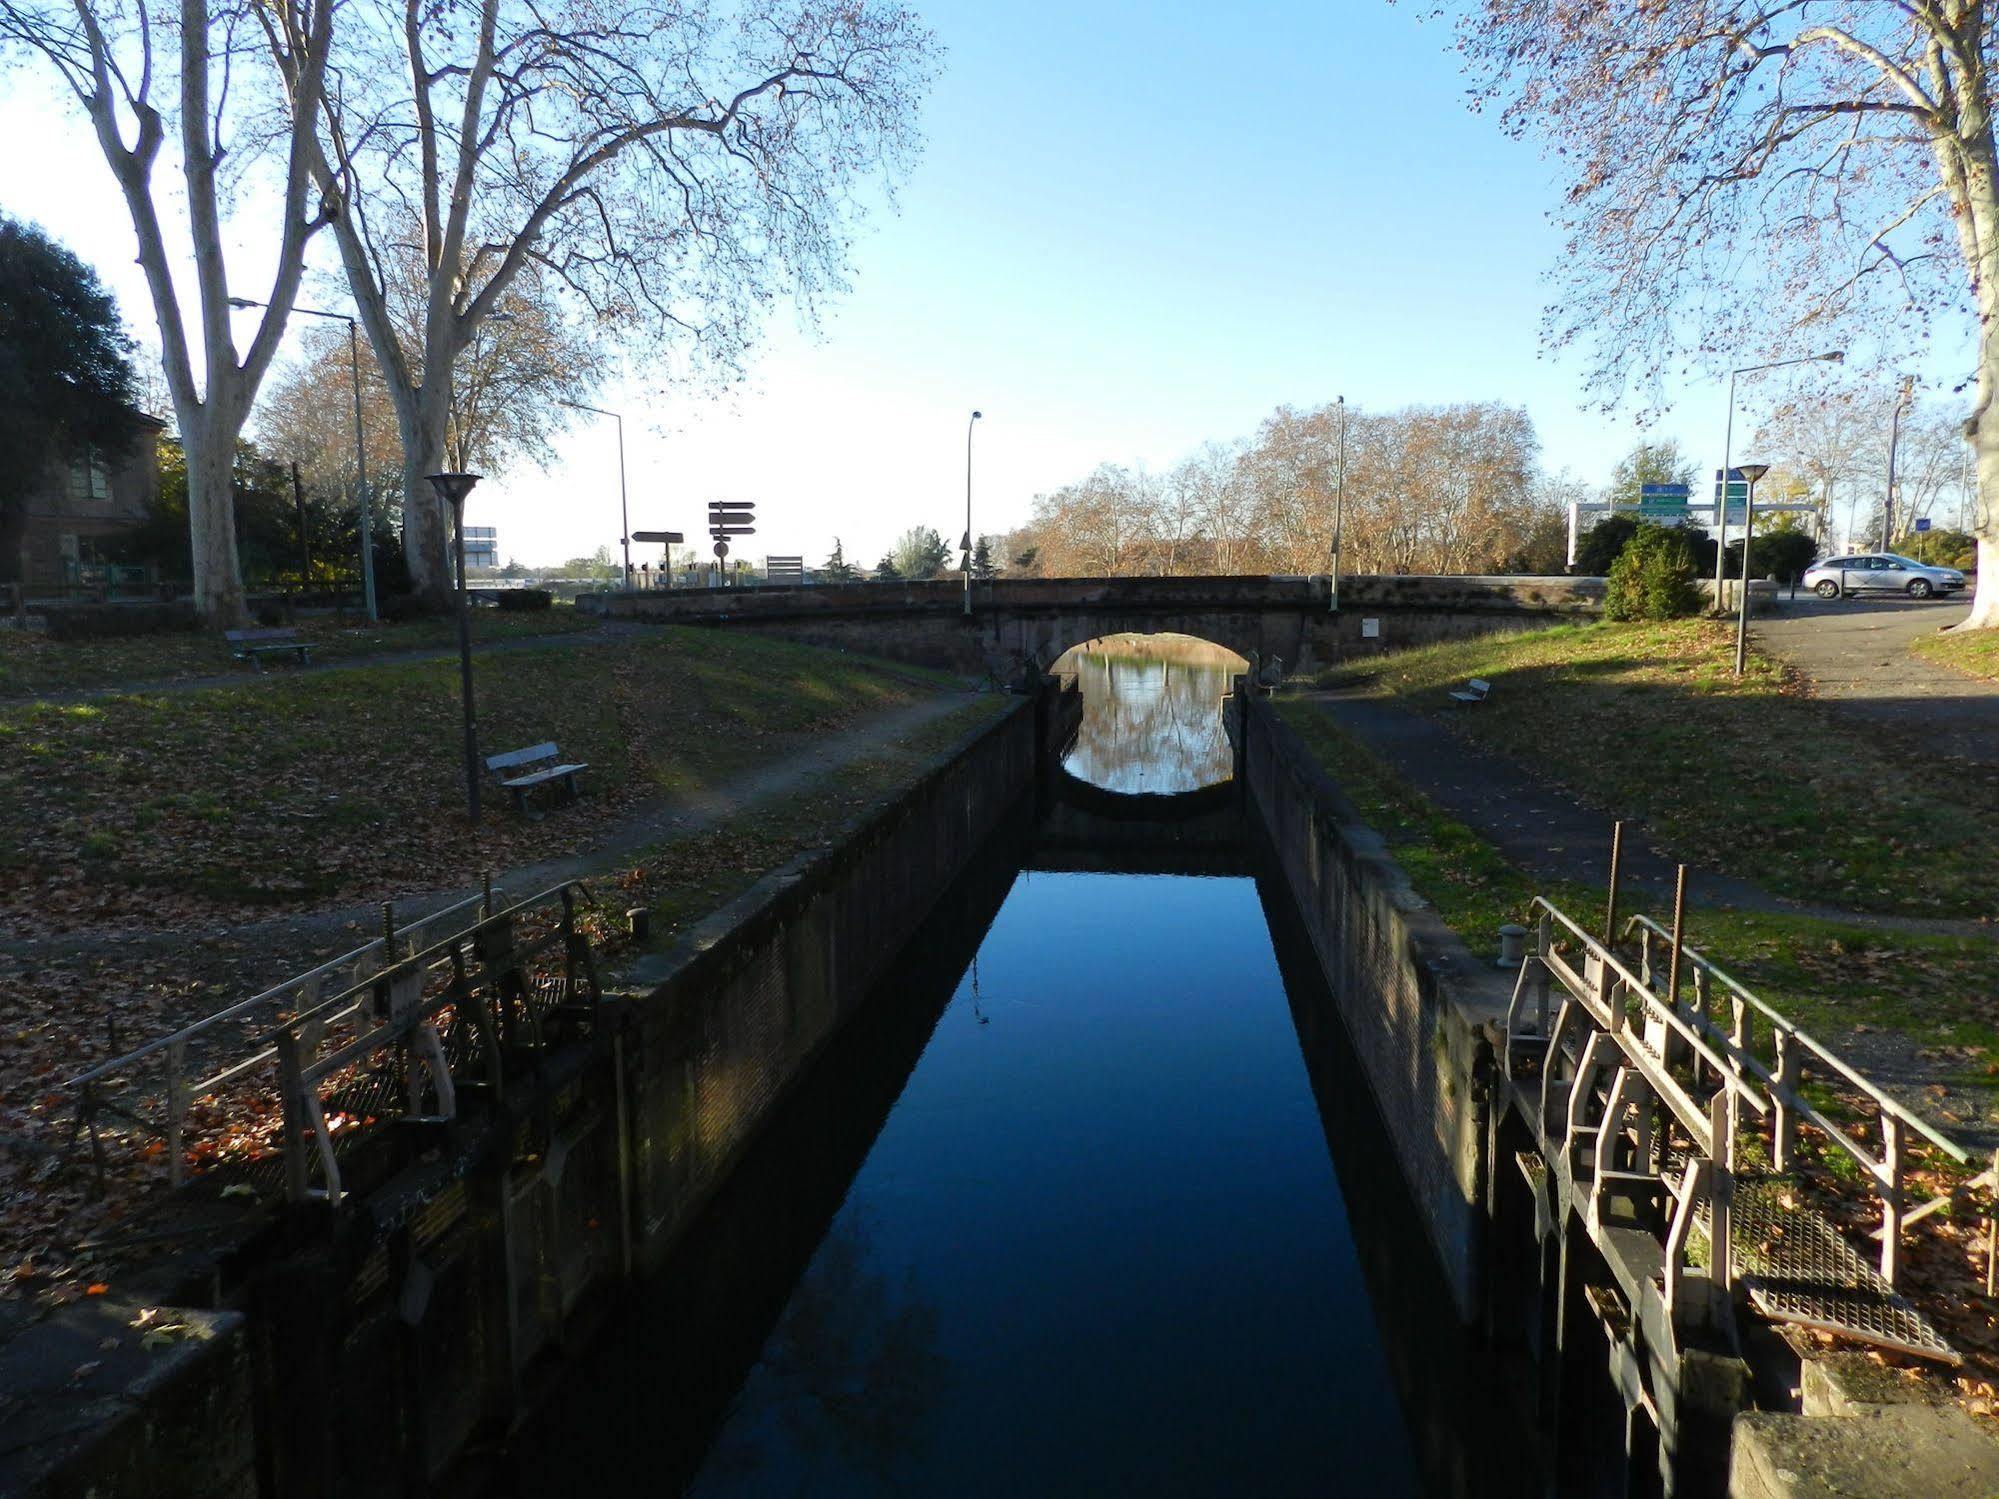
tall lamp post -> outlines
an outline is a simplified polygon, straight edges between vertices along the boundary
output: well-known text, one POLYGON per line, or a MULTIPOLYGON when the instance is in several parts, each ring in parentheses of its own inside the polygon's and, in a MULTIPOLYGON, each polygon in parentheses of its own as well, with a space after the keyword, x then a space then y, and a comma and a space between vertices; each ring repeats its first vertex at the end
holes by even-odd
MULTIPOLYGON (((1716 507, 1717 529, 1716 541, 1715 610, 1719 615, 1724 607, 1725 553, 1728 484, 1732 461, 1732 431, 1737 377, 1809 362, 1843 363, 1845 350, 1836 350, 1809 356, 1802 356, 1730 370, 1728 405, 1723 462, 1716 507)), ((1747 550, 1745 545, 1744 566, 1747 567, 1747 550)), ((1746 572, 1743 585, 1746 592, 1746 572)))
POLYGON ((628 592, 632 589, 630 550, 630 533, 626 484, 626 473, 622 418, 621 414, 582 403, 564 400, 559 403, 572 409, 610 417, 617 423, 617 437, 620 487, 621 523, 621 542, 623 550, 623 587, 628 592))
POLYGON ((976 422, 982 418, 982 412, 976 409, 971 412, 967 427, 966 492, 966 519, 962 545, 964 561, 964 595, 963 614, 968 617, 972 614, 972 441, 976 422))
POLYGON ((1880 549, 1886 551, 1893 545, 1896 516, 1896 477, 1899 442, 1899 431, 1905 411, 1912 397, 1915 383, 1913 377, 1903 377, 1891 419, 1891 432, 1887 455, 1887 487, 1884 502, 1880 549))
POLYGON ((1739 678, 1744 673, 1746 657, 1746 624, 1749 607, 1749 568, 1750 548, 1753 541, 1755 517, 1754 505, 1756 485, 1768 471, 1768 464, 1754 463, 1741 465, 1740 469, 1747 483, 1743 548, 1744 553, 1739 588, 1738 613, 1733 675, 1739 678))
POLYGON ((1344 481, 1347 429, 1347 409, 1343 393, 1336 400, 1339 421, 1336 456, 1335 520, 1330 560, 1329 613, 1337 613, 1343 524, 1344 481))
MULTIPOLYGON (((378 617, 372 548, 372 508, 365 467, 365 451, 356 320, 351 315, 327 312, 294 305, 292 312, 343 322, 347 327, 350 356, 350 373, 352 385, 357 497, 359 520, 362 575, 365 614, 370 623, 376 622, 378 617)), ((269 305, 248 298, 231 297, 228 306, 239 310, 263 307, 269 305)))
POLYGON ((458 626, 463 714, 464 755, 469 817, 474 826, 480 821, 480 802, 465 553, 464 504, 467 496, 482 476, 468 473, 441 473, 427 476, 439 500, 450 506, 453 514, 457 568, 458 626))

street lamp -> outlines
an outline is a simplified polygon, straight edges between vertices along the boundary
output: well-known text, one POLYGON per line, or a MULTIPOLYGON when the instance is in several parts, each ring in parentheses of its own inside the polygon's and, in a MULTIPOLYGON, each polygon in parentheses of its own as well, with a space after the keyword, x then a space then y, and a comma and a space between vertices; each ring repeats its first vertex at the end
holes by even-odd
POLYGON ((1329 613, 1336 613, 1338 609, 1339 576, 1343 526, 1344 479, 1347 429, 1347 411, 1344 394, 1336 398, 1339 420, 1336 466, 1335 524, 1331 552, 1331 564, 1329 594, 1329 613))
POLYGON ((1902 380, 1891 420, 1891 433, 1887 457, 1887 489, 1884 501, 1882 530, 1880 547, 1884 552, 1893 545, 1894 535, 1896 495, 1896 476, 1899 442, 1899 431, 1903 416, 1914 391, 1914 377, 1908 376, 1902 380))
MULTIPOLYGON (((1716 544, 1717 558, 1715 578, 1715 609, 1718 615, 1724 608, 1723 598, 1728 487, 1732 456, 1732 429, 1735 406, 1736 377, 1809 362, 1844 363, 1845 350, 1837 350, 1808 356, 1801 356, 1730 370, 1728 405, 1723 462, 1716 507, 1717 527, 1716 544)), ((1747 551, 1745 546, 1744 566, 1747 567, 1747 551)))
MULTIPOLYGON (((372 509, 366 475, 360 375, 358 361, 358 337, 356 321, 351 315, 327 312, 294 305, 291 310, 296 313, 344 322, 347 326, 350 355, 350 373, 352 382, 357 495, 365 616, 371 624, 378 620, 372 548, 372 509)), ((241 297, 228 298, 228 306, 241 310, 269 306, 264 303, 241 297)))
POLYGON ((982 418, 982 412, 976 409, 971 412, 967 427, 966 492, 966 518, 963 538, 964 570, 964 616, 969 617, 972 612, 972 439, 976 422, 982 418))
POLYGON ((630 541, 622 418, 621 414, 578 402, 563 400, 559 404, 581 411, 611 417, 617 424, 621 514, 621 540, 623 551, 623 586, 625 591, 631 591, 630 541))
POLYGON ((1768 464, 1752 463, 1740 466, 1747 484, 1743 548, 1744 552, 1739 590, 1737 629, 1734 663, 1734 675, 1739 678, 1744 673, 1746 654, 1746 628, 1749 594, 1749 559, 1754 530, 1754 498, 1756 485, 1769 470, 1768 464))
POLYGON ((480 820, 480 805, 465 551, 464 504, 467 496, 482 476, 468 473, 441 473, 427 476, 439 500, 450 506, 453 512, 457 569, 458 616, 463 718, 465 773, 470 820, 475 826, 480 820))

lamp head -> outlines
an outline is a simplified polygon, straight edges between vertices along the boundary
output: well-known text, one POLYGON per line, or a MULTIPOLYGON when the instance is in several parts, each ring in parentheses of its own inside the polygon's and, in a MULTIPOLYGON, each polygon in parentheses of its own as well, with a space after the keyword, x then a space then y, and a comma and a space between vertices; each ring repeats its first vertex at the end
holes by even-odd
POLYGON ((975 421, 982 418, 982 411, 974 409, 971 414, 971 419, 975 421))
POLYGON ((1752 485, 1760 481, 1769 471, 1769 465, 1758 463, 1736 465, 1738 473, 1752 485))
POLYGON ((1834 350, 1818 357, 1823 361, 1838 364, 1843 364, 1847 352, 1843 350, 1834 350))
POLYGON ((427 476, 438 498, 455 507, 461 505, 471 490, 482 478, 480 474, 464 473, 441 473, 427 476))
POLYGON ((246 310, 260 307, 265 304, 246 298, 238 296, 227 298, 227 305, 233 309, 240 310, 246 310))

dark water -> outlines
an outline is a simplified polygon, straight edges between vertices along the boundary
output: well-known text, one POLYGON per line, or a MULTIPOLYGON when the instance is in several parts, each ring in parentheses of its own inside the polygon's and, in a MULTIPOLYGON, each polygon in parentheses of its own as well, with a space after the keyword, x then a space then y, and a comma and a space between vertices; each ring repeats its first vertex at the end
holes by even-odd
MULTIPOLYGON (((1278 888, 1242 848, 1235 877, 1076 872, 1075 847, 1036 844, 1025 809, 1016 829, 960 884, 793 1094, 663 1273, 508 1455, 505 1492, 622 1495, 1399 1495, 1499 1493, 1466 1430, 1505 1382, 1453 1348, 1457 1333, 1339 1022, 1278 888)), ((1202 744, 1222 671, 1142 661, 1101 670, 1119 706, 1079 775, 1156 790, 1226 778, 1202 744), (1130 725, 1149 714, 1177 721, 1179 731, 1143 738, 1130 725)))
POLYGON ((1413 1494, 1415 1471, 1253 880, 1024 872, 1015 884, 949 1005, 743 1387, 691 1488, 693 1494, 1323 1493, 1335 1472, 1356 1494, 1413 1494))
POLYGON ((1058 671, 1074 670, 1084 699, 1084 716, 1076 744, 1064 763, 1072 775, 1104 789, 1132 793, 1173 793, 1191 790, 1229 779, 1233 755, 1221 720, 1220 703, 1230 690, 1230 678, 1246 665, 1222 649, 1191 640, 1175 650, 1176 637, 1146 637, 1142 641, 1114 638, 1072 651, 1056 666, 1058 671))

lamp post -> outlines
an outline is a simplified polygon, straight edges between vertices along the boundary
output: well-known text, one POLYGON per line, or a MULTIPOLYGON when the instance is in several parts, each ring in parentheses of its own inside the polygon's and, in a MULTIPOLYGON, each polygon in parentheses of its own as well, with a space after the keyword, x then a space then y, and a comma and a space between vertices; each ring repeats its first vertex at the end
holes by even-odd
MULTIPOLYGON (((1809 362, 1843 363, 1845 350, 1836 350, 1809 356, 1802 356, 1730 370, 1727 419, 1725 434, 1724 455, 1716 507, 1717 529, 1716 541, 1717 555, 1715 579, 1715 610, 1719 615, 1724 607, 1725 553, 1728 482, 1732 460, 1732 432, 1737 377, 1809 362)), ((1747 566, 1747 550, 1745 546, 1744 565, 1747 566)))
POLYGON ((1329 613, 1337 613, 1340 567, 1340 557, 1343 535, 1344 472, 1345 468, 1347 425, 1347 409, 1343 393, 1336 400, 1339 420, 1336 456, 1335 520, 1331 552, 1331 564, 1329 594, 1329 613))
MULTIPOLYGON (((358 356, 358 335, 356 321, 351 315, 327 312, 293 305, 292 312, 344 322, 347 326, 352 384, 357 496, 365 616, 371 624, 378 618, 372 547, 372 506, 366 475, 363 419, 358 356)), ((241 297, 231 297, 228 306, 239 310, 264 307, 268 304, 241 297)))
POLYGON ((464 756, 469 816, 474 826, 480 821, 480 802, 465 554, 464 508, 466 497, 482 476, 468 473, 441 473, 427 476, 439 500, 450 506, 453 514, 457 565, 458 624, 463 714, 464 756))
POLYGON ((630 540, 622 418, 621 414, 582 403, 564 400, 559 403, 572 409, 610 417, 617 423, 617 437, 620 487, 621 523, 621 541, 623 552, 623 586, 626 591, 631 591, 630 540))
POLYGON ((1744 553, 1739 588, 1737 630, 1733 674, 1738 678, 1744 674, 1746 657, 1746 625, 1748 610, 1749 558, 1754 530, 1754 499, 1756 483, 1768 472, 1768 464, 1754 463, 1740 466, 1747 483, 1743 548, 1744 553))
POLYGON ((964 572, 964 616, 969 617, 972 611, 972 445, 975 423, 982 418, 982 411, 974 409, 971 413, 967 426, 966 495, 966 516, 963 540, 964 572))
POLYGON ((1913 377, 1903 377, 1891 419, 1891 432, 1887 455, 1887 489, 1884 501, 1880 549, 1886 551, 1893 545, 1896 497, 1896 476, 1899 441, 1899 430, 1904 413, 1912 397, 1915 383, 1913 377))

